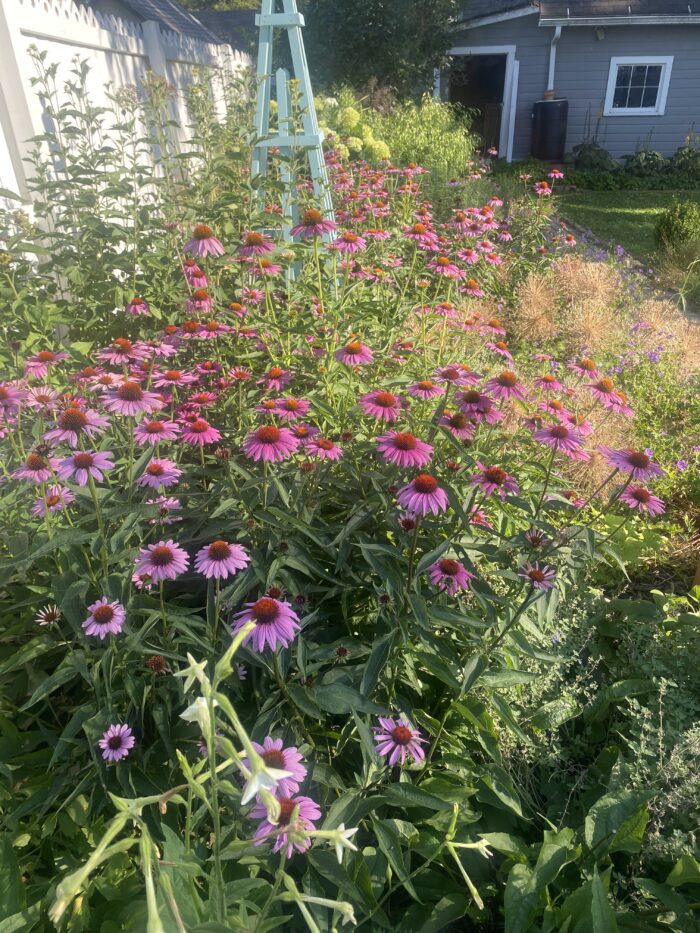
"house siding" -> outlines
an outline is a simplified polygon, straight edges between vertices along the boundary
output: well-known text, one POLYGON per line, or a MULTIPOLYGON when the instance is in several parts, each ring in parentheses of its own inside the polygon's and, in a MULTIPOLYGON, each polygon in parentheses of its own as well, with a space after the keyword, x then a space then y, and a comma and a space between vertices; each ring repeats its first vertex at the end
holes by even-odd
MULTIPOLYGON (((569 100, 567 150, 580 143, 594 139, 616 158, 647 146, 669 156, 691 135, 700 133, 700 26, 644 26, 604 26, 604 39, 597 40, 593 27, 564 27, 558 44, 555 77, 555 94, 569 100), (611 57, 674 55, 665 113, 661 116, 602 116, 611 57)), ((513 159, 525 158, 530 154, 532 104, 542 98, 547 83, 550 44, 555 28, 538 26, 538 15, 534 14, 456 33, 454 46, 515 45, 520 71, 514 135, 513 159)))

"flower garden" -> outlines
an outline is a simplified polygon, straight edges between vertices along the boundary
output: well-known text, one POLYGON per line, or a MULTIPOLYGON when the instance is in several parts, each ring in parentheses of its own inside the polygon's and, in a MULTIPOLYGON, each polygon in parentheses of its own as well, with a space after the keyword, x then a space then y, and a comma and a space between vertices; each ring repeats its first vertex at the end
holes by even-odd
POLYGON ((698 402, 692 326, 612 258, 591 256, 555 219, 557 172, 502 190, 476 158, 436 193, 426 166, 348 161, 338 138, 328 148, 336 221, 324 216, 303 181, 293 242, 282 241, 281 187, 275 175, 261 191, 251 188, 248 103, 241 96, 227 126, 217 125, 202 88, 192 91, 193 141, 186 158, 162 145, 160 175, 148 168, 152 133, 167 133, 167 89, 153 82, 146 105, 126 90, 115 94, 112 121, 121 143, 100 146, 100 123, 81 125, 70 102, 55 101, 61 171, 38 154, 34 217, 6 214, 0 273, 2 298, 2 633, 0 930, 120 931, 331 930, 347 924, 366 930, 596 931, 696 930, 700 874, 697 858, 699 589, 692 589, 697 528, 698 402))

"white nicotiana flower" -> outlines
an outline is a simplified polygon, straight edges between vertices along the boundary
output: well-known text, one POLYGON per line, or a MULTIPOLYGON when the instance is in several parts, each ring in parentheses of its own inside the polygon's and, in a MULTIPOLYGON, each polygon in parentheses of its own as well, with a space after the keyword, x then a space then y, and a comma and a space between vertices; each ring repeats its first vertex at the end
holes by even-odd
MULTIPOLYGON (((184 720, 190 722, 198 722, 202 733, 206 738, 210 735, 211 723, 209 707, 206 699, 201 695, 179 716, 184 720)), ((219 705, 217 700, 213 700, 213 706, 215 707, 219 705)))
POLYGON ((247 803, 263 790, 273 793, 279 781, 284 778, 292 776, 292 773, 288 771, 269 767, 263 764, 263 766, 253 770, 244 785, 242 793, 241 804, 244 805, 247 803))
POLYGON ((175 677, 185 677, 184 691, 187 692, 196 680, 202 686, 206 681, 208 684, 208 678, 205 672, 207 664, 206 660, 198 663, 189 652, 187 654, 188 666, 179 671, 174 674, 175 677))
POLYGON ((336 837, 333 841, 338 862, 342 865, 343 852, 345 848, 354 851, 358 851, 356 845, 350 841, 352 836, 358 832, 359 827, 346 829, 343 822, 337 828, 337 833, 336 837))

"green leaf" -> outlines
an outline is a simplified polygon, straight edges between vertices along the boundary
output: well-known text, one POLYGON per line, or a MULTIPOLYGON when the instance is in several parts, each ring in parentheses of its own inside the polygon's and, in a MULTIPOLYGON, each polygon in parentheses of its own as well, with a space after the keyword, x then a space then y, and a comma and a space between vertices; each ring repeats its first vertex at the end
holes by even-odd
POLYGON ((479 797, 482 801, 514 813, 520 817, 524 818, 517 792, 509 775, 504 770, 492 766, 490 773, 483 775, 479 783, 479 797))
POLYGON ((700 884, 700 863, 688 854, 684 854, 676 863, 666 879, 666 884, 676 887, 686 884, 700 884))
POLYGON ((532 923, 536 910, 539 897, 537 892, 531 889, 533 875, 532 870, 525 864, 515 864, 509 873, 504 894, 505 933, 532 933, 532 923))
POLYGON ((383 792, 389 805, 404 807, 420 807, 438 811, 453 809, 451 804, 407 782, 389 784, 383 792))
POLYGON ((321 709, 331 713, 344 714, 357 710, 363 712, 381 714, 385 712, 385 708, 368 700, 353 688, 341 683, 322 685, 315 689, 314 697, 321 709))
POLYGON ((593 878, 591 882, 591 909, 592 933, 618 933, 618 927, 615 913, 609 904, 607 893, 600 878, 597 868, 594 868, 593 878))
POLYGON ((9 835, 3 833, 0 837, 0 919, 5 920, 25 907, 25 894, 18 860, 9 835))
POLYGON ((573 697, 566 695, 542 705, 533 715, 530 721, 534 727, 544 731, 557 728, 580 713, 582 709, 573 697))
POLYGON ((56 671, 42 682, 32 695, 29 701, 20 708, 24 711, 47 697, 56 690, 72 680, 80 674, 75 667, 67 666, 56 671))
POLYGON ((456 693, 460 693, 460 684, 456 677, 446 662, 437 656, 424 651, 419 651, 414 654, 417 662, 442 682, 448 686, 456 693))
POLYGON ((408 877, 408 873, 404 862, 400 839, 399 835, 390 823, 373 817, 373 825, 376 837, 381 850, 386 856, 391 866, 406 890, 414 900, 421 902, 411 882, 408 877))
POLYGON ((646 803, 650 796, 650 792, 636 792, 616 791, 600 798, 590 809, 585 819, 584 836, 587 845, 599 857, 610 852, 619 851, 634 853, 639 851, 645 827, 649 817, 646 803))
POLYGON ((364 698, 368 698, 371 694, 376 686, 380 675, 388 659, 395 635, 394 631, 379 637, 374 641, 369 658, 366 663, 360 686, 360 692, 364 698))

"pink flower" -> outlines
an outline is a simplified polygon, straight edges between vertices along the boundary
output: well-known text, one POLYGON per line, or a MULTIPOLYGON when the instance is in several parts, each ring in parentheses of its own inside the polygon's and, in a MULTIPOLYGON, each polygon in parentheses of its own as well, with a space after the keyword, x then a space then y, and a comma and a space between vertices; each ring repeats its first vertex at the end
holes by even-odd
POLYGON ((505 470, 500 467, 487 467, 479 461, 476 462, 480 472, 470 477, 470 485, 482 488, 487 496, 497 491, 501 499, 505 499, 508 493, 517 495, 519 491, 519 487, 516 481, 505 470))
POLYGON ((33 483, 38 484, 45 482, 51 479, 58 467, 59 463, 58 458, 48 456, 33 450, 27 457, 23 466, 12 473, 12 478, 26 480, 33 483))
POLYGON ((172 386, 183 386, 197 382, 197 376, 192 373, 175 369, 154 373, 153 380, 154 387, 159 388, 168 388, 172 386))
POLYGON ((263 376, 256 383, 263 386, 269 391, 281 391, 293 377, 293 373, 289 370, 285 370, 278 366, 274 366, 263 376))
POLYGON ((265 425, 250 433, 243 443, 242 448, 246 456, 255 461, 261 460, 275 462, 281 461, 290 457, 296 452, 299 444, 298 438, 287 428, 281 428, 271 425, 265 425))
POLYGON ((380 726, 374 728, 377 751, 381 756, 388 757, 389 766, 393 766, 399 762, 403 765, 408 754, 417 764, 425 759, 425 752, 420 746, 428 742, 402 713, 398 720, 387 717, 378 717, 380 726))
POLYGON ((343 253, 352 254, 359 252, 366 248, 366 240, 361 236, 351 231, 344 231, 328 246, 330 248, 343 253))
POLYGON ((474 385, 482 378, 480 374, 476 373, 464 364, 454 364, 437 368, 433 373, 433 378, 447 383, 451 385, 459 386, 474 385))
POLYGON ((628 448, 616 450, 606 446, 599 446, 598 450, 609 465, 619 470, 629 473, 632 479, 647 480, 655 476, 663 476, 665 471, 652 461, 646 453, 628 448))
POLYGON ((378 420, 383 420, 389 423, 393 423, 397 418, 402 409, 402 402, 400 397, 384 390, 376 390, 362 396, 359 400, 358 404, 362 411, 378 420))
POLYGON ((509 360, 513 359, 512 355, 504 341, 492 342, 494 341, 487 341, 486 347, 509 360))
POLYGON ((243 547, 236 544, 230 544, 223 540, 217 539, 210 544, 200 549, 195 557, 195 569, 207 578, 224 579, 234 575, 248 564, 250 559, 243 547))
POLYGON ((572 460, 586 461, 590 459, 590 455, 582 449, 583 439, 576 431, 562 424, 557 424, 546 427, 534 432, 534 439, 548 446, 554 450, 562 452, 572 460))
POLYGON ((242 244, 237 251, 238 255, 245 258, 262 256, 274 250, 275 245, 271 238, 265 234, 253 231, 247 231, 243 236, 243 240, 242 244))
POLYGON ((277 400, 275 412, 277 416, 287 421, 293 421, 305 417, 309 410, 310 404, 308 401, 291 396, 277 400))
POLYGON ((133 416, 142 412, 154 412, 162 407, 162 400, 153 393, 142 389, 138 382, 127 379, 120 384, 109 389, 103 399, 104 407, 108 410, 127 416, 133 416))
MULTIPOLYGON (((298 791, 306 776, 307 770, 302 763, 302 757, 297 748, 293 746, 284 748, 282 739, 274 739, 267 735, 261 745, 255 742, 252 743, 254 748, 263 759, 267 767, 279 770, 290 772, 290 776, 279 780, 276 787, 276 794, 280 797, 290 797, 298 791)), ((245 757, 242 762, 246 767, 250 768, 249 760, 245 757)))
POLYGON ((665 506, 662 500, 654 495, 648 490, 638 485, 631 485, 620 494, 620 500, 633 509, 638 509, 641 513, 645 512, 652 516, 656 516, 665 513, 665 506))
POLYGON ((67 480, 73 477, 80 487, 87 485, 90 476, 99 483, 103 478, 103 472, 107 472, 114 468, 111 451, 98 452, 80 451, 74 453, 60 462, 56 470, 56 474, 59 479, 67 480))
POLYGON ((410 395, 426 400, 436 397, 445 393, 445 389, 430 380, 422 380, 408 386, 407 391, 410 395))
POLYGON ((328 219, 324 219, 320 211, 313 209, 308 209, 303 212, 299 224, 291 229, 291 237, 299 235, 303 238, 318 237, 336 230, 336 224, 328 219))
POLYGON ((462 412, 446 412, 441 416, 439 424, 448 429, 453 436, 461 440, 467 440, 473 438, 476 430, 476 424, 462 412))
POLYGON ((546 392, 561 392, 565 387, 558 381, 556 377, 550 374, 545 374, 534 381, 534 386, 546 392))
POLYGON ((170 514, 182 509, 181 503, 178 499, 161 495, 154 499, 145 500, 147 505, 157 506, 158 513, 155 518, 149 519, 149 523, 153 525, 157 524, 162 525, 171 524, 181 520, 180 516, 170 514))
POLYGON ((135 574, 141 577, 148 576, 152 582, 158 583, 168 579, 172 580, 188 569, 189 558, 186 552, 172 540, 161 541, 156 544, 151 544, 140 550, 136 560, 135 569, 135 574))
POLYGON ((592 384, 586 384, 585 387, 589 389, 594 397, 598 401, 606 408, 610 410, 619 409, 623 404, 623 400, 620 394, 615 388, 611 379, 605 377, 592 384))
POLYGON ((126 306, 126 312, 134 316, 147 315, 150 313, 150 307, 147 301, 141 297, 135 295, 126 306))
POLYGON ((107 729, 98 743, 99 746, 102 750, 103 758, 108 761, 112 761, 116 762, 127 756, 135 743, 135 739, 129 726, 122 724, 113 724, 107 729))
POLYGON ((468 278, 465 283, 459 290, 463 293, 475 297, 483 297, 484 293, 476 279, 472 278, 468 278))
POLYGON ((334 461, 340 459, 343 454, 342 448, 331 440, 324 437, 313 437, 305 442, 305 449, 309 456, 315 456, 320 459, 326 459, 334 461))
POLYGON ((63 510, 69 504, 75 500, 75 496, 68 488, 57 485, 49 486, 45 495, 35 500, 31 510, 31 514, 37 517, 44 517, 47 512, 54 512, 63 510))
POLYGON ((47 432, 44 436, 45 441, 65 441, 74 448, 79 446, 79 438, 84 435, 91 438, 109 425, 109 419, 90 409, 82 409, 74 406, 65 409, 58 415, 56 427, 47 432))
POLYGON ((460 590, 465 590, 469 588, 470 580, 474 578, 474 574, 469 571, 458 561, 448 558, 441 558, 428 569, 431 583, 452 596, 460 590))
POLYGON ((458 251, 457 254, 458 258, 460 259, 468 265, 473 265, 479 262, 482 255, 473 248, 465 248, 458 251))
POLYGON ((400 490, 397 496, 397 501, 402 508, 417 515, 423 516, 429 513, 436 515, 446 510, 448 506, 448 501, 446 493, 439 485, 437 481, 433 476, 426 474, 420 474, 400 490))
POLYGON ((526 396, 524 387, 520 383, 516 374, 511 371, 504 371, 486 382, 484 387, 487 392, 491 392, 495 398, 509 399, 514 398, 524 402, 526 396))
POLYGON ((489 424, 497 423, 503 417, 497 409, 494 401, 490 396, 486 395, 475 389, 469 389, 456 394, 455 400, 462 412, 469 418, 479 422, 484 421, 489 424))
POLYGON ((372 362, 373 358, 373 354, 370 348, 358 341, 351 341, 335 352, 335 359, 344 364, 350 366, 357 366, 366 364, 372 362))
POLYGON ((554 585, 556 574, 554 570, 548 566, 537 562, 532 563, 527 562, 518 570, 518 575, 524 579, 529 581, 534 589, 545 591, 551 589, 554 585))
POLYGON ((192 289, 201 288, 206 288, 208 284, 207 277, 195 261, 191 259, 185 259, 182 265, 184 274, 188 284, 192 289))
POLYGON ((253 845, 258 846, 274 837, 273 853, 284 850, 285 858, 290 859, 295 851, 302 853, 311 847, 311 839, 302 835, 315 829, 315 822, 321 818, 321 812, 317 804, 311 798, 304 796, 285 796, 277 795, 280 808, 280 815, 277 825, 269 822, 265 805, 257 803, 250 812, 251 818, 261 820, 254 834, 253 845), (297 815, 292 824, 295 811, 297 815))
POLYGON ((484 258, 487 263, 493 266, 500 266, 503 261, 499 255, 494 252, 487 252, 484 254, 484 258))
POLYGON ((157 489, 161 487, 168 487, 176 484, 182 472, 173 461, 166 459, 158 459, 154 458, 149 463, 142 474, 137 481, 137 486, 157 489))
MULTIPOLYGON (((15 413, 21 406, 27 396, 27 392, 23 389, 15 385, 8 383, 0 383, 0 413, 6 417, 15 413)), ((40 387, 40 391, 44 391, 44 387, 40 387)))
POLYGON ((297 615, 288 604, 268 596, 265 596, 253 603, 248 603, 245 608, 234 617, 233 635, 237 634, 248 622, 255 621, 255 627, 246 637, 244 643, 252 640, 253 649, 258 652, 263 652, 267 644, 274 652, 278 644, 286 648, 294 639, 296 634, 300 629, 297 615))
POLYGON ((463 277, 465 273, 447 256, 443 255, 439 255, 427 263, 427 268, 436 274, 452 279, 459 279, 463 277))
POLYGON ((144 445, 148 444, 153 446, 162 441, 168 441, 177 439, 179 427, 174 421, 155 419, 153 420, 142 420, 134 429, 134 435, 136 442, 140 445, 144 445))
POLYGON ((585 357, 583 358, 571 361, 568 365, 569 369, 581 377, 586 378, 591 378, 598 381, 601 377, 601 374, 592 358, 585 357))
POLYGON ((185 442, 194 446, 202 446, 216 442, 221 439, 221 433, 213 427, 203 418, 196 418, 191 421, 184 422, 182 429, 182 438, 185 442))
POLYGON ((389 431, 377 439, 377 449, 385 459, 401 468, 422 467, 430 461, 433 451, 433 447, 410 433, 404 432, 389 431))
POLYGON ((25 360, 25 372, 28 377, 39 378, 44 378, 48 373, 50 368, 58 363, 69 359, 69 354, 66 352, 59 352, 47 350, 42 350, 25 360))
POLYGON ((147 349, 139 344, 135 344, 131 341, 125 338, 116 338, 109 347, 104 348, 97 353, 98 358, 114 365, 127 365, 131 362, 148 358, 149 354, 147 349))
POLYGON ((198 224, 194 227, 192 238, 185 243, 183 249, 185 252, 197 257, 218 256, 222 255, 225 251, 223 246, 219 240, 215 237, 212 229, 208 226, 204 224, 198 224))
POLYGON ((108 597, 104 596, 88 607, 89 617, 81 624, 87 635, 97 635, 102 641, 109 634, 117 635, 121 632, 126 618, 126 611, 123 605, 117 601, 110 602, 108 597))

